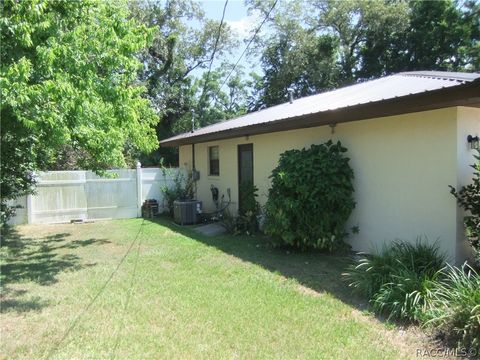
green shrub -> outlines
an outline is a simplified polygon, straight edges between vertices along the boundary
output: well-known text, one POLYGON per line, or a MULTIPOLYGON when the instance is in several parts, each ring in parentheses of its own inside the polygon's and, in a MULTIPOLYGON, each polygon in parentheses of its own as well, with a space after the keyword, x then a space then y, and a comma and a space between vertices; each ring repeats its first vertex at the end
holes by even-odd
POLYGON ((258 231, 258 224, 257 217, 260 211, 260 206, 256 199, 258 197, 257 193, 259 189, 251 182, 243 182, 240 186, 239 190, 242 201, 242 206, 239 210, 239 215, 237 219, 237 226, 241 233, 252 234, 258 231))
POLYGON ((444 266, 445 260, 445 256, 440 253, 437 244, 428 244, 427 240, 423 240, 419 237, 414 243, 399 241, 395 241, 388 245, 384 245, 383 249, 372 254, 363 254, 348 270, 344 275, 350 286, 357 292, 364 296, 371 298, 379 291, 382 285, 391 282, 392 276, 399 268, 399 263, 405 268, 416 272, 420 274, 424 273, 428 276, 432 276, 444 266))
POLYGON ((228 232, 235 235, 242 234, 250 235, 256 233, 258 229, 258 222, 257 217, 260 211, 260 206, 256 199, 257 197, 258 188, 251 182, 243 182, 240 186, 239 191, 241 198, 242 209, 239 209, 238 216, 234 217, 228 210, 224 211, 222 218, 222 224, 228 232))
POLYGON ((474 172, 473 183, 463 187, 457 192, 454 187, 450 186, 452 194, 456 197, 458 202, 461 207, 467 214, 464 219, 464 222, 466 230, 466 234, 473 248, 477 265, 480 269, 480 150, 477 150, 478 154, 475 156, 476 164, 470 166, 475 170, 474 172))
POLYGON ((265 231, 277 245, 290 245, 301 249, 312 248, 332 251, 346 246, 344 240, 346 235, 345 224, 355 206, 353 195, 353 181, 354 175, 349 163, 349 158, 345 156, 347 149, 342 146, 340 142, 329 142, 312 146, 308 149, 286 151, 280 155, 279 163, 270 176, 272 183, 265 208, 266 212, 266 218, 265 231))
MULTIPOLYGON (((191 172, 186 175, 180 171, 176 171, 175 175, 173 178, 173 186, 169 186, 165 185, 161 187, 161 191, 164 196, 164 201, 166 201, 169 210, 170 216, 174 217, 173 216, 173 204, 175 200, 182 200, 193 199, 195 195, 194 184, 191 172)), ((164 177, 168 176, 167 175, 168 169, 162 168, 164 177)))
POLYGON ((349 286, 353 288, 355 292, 370 299, 378 292, 382 285, 389 282, 392 271, 397 266, 397 261, 392 251, 386 249, 380 254, 374 254, 370 255, 364 254, 360 254, 362 257, 355 261, 355 263, 348 268, 347 272, 343 274, 344 278, 349 282, 349 286))
POLYGON ((427 321, 426 325, 434 326, 437 329, 444 332, 446 336, 446 340, 450 342, 455 342, 458 346, 473 349, 480 355, 480 276, 472 268, 465 264, 462 268, 448 266, 442 270, 442 278, 435 283, 435 287, 430 295, 429 308, 426 312, 427 321))
POLYGON ((406 265, 397 260, 397 266, 390 276, 389 282, 383 284, 377 292, 372 296, 371 303, 375 312, 386 315, 390 319, 397 319, 410 321, 421 322, 424 318, 425 310, 428 305, 429 295, 435 285, 434 282, 438 276, 438 272, 432 274, 419 272, 411 269, 406 265))
POLYGON ((344 275, 352 288, 369 299, 375 311, 386 315, 391 319, 398 319, 414 321, 420 321, 425 308, 429 294, 432 290, 432 283, 438 276, 445 263, 445 256, 440 253, 437 244, 428 244, 426 240, 417 239, 415 243, 396 241, 389 246, 385 246, 380 253, 363 256, 352 265, 344 275))

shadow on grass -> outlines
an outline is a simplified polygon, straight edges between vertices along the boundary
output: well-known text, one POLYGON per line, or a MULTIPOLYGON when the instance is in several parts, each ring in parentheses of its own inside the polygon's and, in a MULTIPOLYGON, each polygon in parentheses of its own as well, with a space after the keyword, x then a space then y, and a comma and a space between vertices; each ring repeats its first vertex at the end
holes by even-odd
POLYGON ((32 282, 42 285, 49 285, 56 282, 58 274, 65 271, 74 271, 83 268, 80 257, 73 253, 64 253, 66 251, 91 245, 108 243, 110 242, 102 239, 91 239, 68 241, 69 233, 62 233, 51 235, 41 238, 32 238, 23 236, 14 228, 3 229, 0 249, 1 267, 1 312, 12 311, 23 312, 33 310, 38 310, 48 304, 37 297, 32 297, 24 300, 26 290, 14 290, 9 285, 21 283, 32 282))
POLYGON ((303 252, 290 249, 274 248, 269 244, 267 236, 240 236, 224 235, 209 237, 194 231, 192 227, 181 227, 168 218, 159 218, 156 222, 186 236, 246 261, 259 265, 268 270, 296 280, 300 285, 320 293, 329 293, 344 302, 362 311, 368 309, 367 301, 353 295, 351 290, 342 279, 342 274, 353 260, 349 254, 327 254, 316 251, 309 251, 303 252))
POLYGON ((12 312, 21 313, 40 310, 49 304, 49 302, 41 299, 38 295, 29 299, 6 298, 1 301, 0 313, 5 313, 12 312))

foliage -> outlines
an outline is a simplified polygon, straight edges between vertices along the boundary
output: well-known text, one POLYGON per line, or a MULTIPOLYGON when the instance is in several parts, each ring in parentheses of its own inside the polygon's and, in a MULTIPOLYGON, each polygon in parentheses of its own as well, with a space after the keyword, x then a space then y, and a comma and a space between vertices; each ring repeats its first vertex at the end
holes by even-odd
POLYGON ((221 221, 220 224, 224 227, 228 234, 237 235, 241 234, 240 233, 237 226, 237 218, 234 216, 232 214, 227 207, 223 212, 221 217, 221 221))
POLYGON ((239 192, 240 194, 242 207, 238 210, 238 217, 234 217, 227 209, 223 215, 222 224, 229 233, 236 235, 242 234, 251 235, 255 234, 258 230, 258 222, 257 217, 260 211, 260 206, 256 199, 257 197, 258 188, 251 182, 244 182, 240 185, 239 192))
POLYGON ((81 167, 96 170, 125 165, 124 146, 128 142, 138 149, 147 152, 155 148, 157 144, 153 127, 158 121, 147 99, 143 98, 144 88, 135 83, 140 63, 134 55, 147 46, 152 37, 152 30, 130 19, 124 2, 108 3, 100 0, 72 1, 29 0, 23 1, 6 0, 1 2, 1 62, 0 73, 2 133, 1 191, 3 208, 8 200, 33 191, 32 172, 44 169, 56 159, 58 153, 65 145, 86 154, 77 160, 81 167))
POLYGON ((437 244, 428 244, 426 240, 417 239, 415 243, 396 241, 376 254, 364 256, 351 265, 344 275, 350 286, 357 292, 367 297, 370 301, 375 311, 386 314, 390 318, 417 321, 421 320, 427 303, 428 295, 433 287, 432 283, 438 276, 438 272, 443 268, 445 261, 445 256, 440 253, 437 244))
POLYGON ((36 180, 32 170, 38 166, 38 162, 42 161, 45 157, 42 151, 38 146, 38 141, 33 134, 27 134, 27 130, 18 124, 10 124, 18 130, 18 131, 7 131, 6 120, 2 119, 1 144, 0 153, 1 163, 0 192, 1 196, 0 207, 0 224, 3 226, 9 219, 15 215, 17 207, 13 205, 13 200, 21 196, 33 193, 35 189, 36 180), (17 137, 19 131, 23 132, 17 137))
POLYGON ((464 218, 464 223, 466 228, 467 236, 474 250, 476 257, 477 265, 480 266, 480 150, 477 150, 477 156, 475 154, 476 164, 470 166, 474 169, 473 179, 472 183, 463 187, 458 192, 454 187, 450 186, 452 194, 456 197, 459 204, 463 210, 467 212, 467 214, 464 218))
MULTIPOLYGON (((176 171, 173 180, 173 186, 166 185, 162 186, 161 190, 164 196, 164 201, 166 201, 169 212, 172 217, 173 217, 174 206, 173 205, 174 201, 179 200, 187 200, 195 198, 195 183, 192 176, 192 174, 190 171, 187 175, 180 171, 176 171)), ((165 179, 169 171, 165 168, 162 169, 164 177, 165 179)))
POLYGON ((258 188, 250 181, 245 181, 240 184, 239 188, 241 208, 239 210, 240 214, 244 215, 250 212, 254 213, 258 213, 260 209, 259 204, 256 199, 258 196, 258 188))
MULTIPOLYGON (((338 48, 338 40, 329 34, 317 35, 315 31, 304 27, 302 22, 297 20, 304 15, 306 3, 297 2, 286 2, 273 20, 273 33, 269 36, 259 37, 257 41, 257 52, 259 52, 262 68, 264 75, 254 84, 256 92, 256 100, 249 104, 251 110, 257 110, 262 107, 274 105, 287 101, 287 88, 293 89, 295 98, 310 95, 320 90, 332 89, 337 86, 340 69, 336 62, 336 52, 338 48)), ((265 10, 271 6, 262 2, 257 5, 265 10)))
POLYGON ((436 1, 408 1, 408 21, 406 25, 412 30, 399 33, 368 33, 366 38, 365 45, 361 50, 361 55, 364 60, 364 66, 359 75, 363 78, 367 78, 384 73, 393 73, 402 71, 421 70, 474 71, 480 67, 480 22, 479 18, 480 4, 475 1, 456 2, 451 0, 440 0, 436 1))
POLYGON ((363 257, 350 266, 344 276, 355 290, 368 298, 375 311, 386 315, 390 318, 418 322, 431 327, 442 333, 448 343, 471 349, 480 350, 480 277, 472 268, 465 264, 461 269, 449 265, 444 266, 445 258, 438 250, 437 245, 429 245, 425 242, 418 240, 415 244, 403 242, 395 242, 380 253, 363 257))
POLYGON ((19 205, 14 205, 10 204, 7 202, 1 202, 0 205, 0 223, 2 227, 6 224, 7 224, 8 220, 15 216, 16 212, 17 208, 18 209, 22 207, 19 205))
POLYGON ((194 122, 195 128, 203 127, 220 121, 224 121, 237 116, 243 115, 247 111, 246 102, 247 104, 249 94, 247 90, 251 83, 250 81, 244 79, 245 75, 239 66, 237 67, 225 84, 226 91, 221 90, 221 86, 230 72, 231 66, 224 63, 219 70, 211 70, 210 74, 204 73, 198 78, 192 80, 191 92, 193 97, 191 102, 194 112, 189 112, 179 117, 172 126, 173 133, 179 133, 191 131, 192 127, 192 117, 194 122))
POLYGON ((349 158, 344 155, 347 150, 339 143, 328 142, 318 145, 312 145, 309 149, 295 150, 289 150, 280 155, 279 164, 273 171, 271 176, 272 182, 266 206, 266 218, 265 232, 273 237, 273 241, 280 245, 284 244, 303 249, 312 248, 330 251, 345 247, 344 239, 347 234, 345 230, 345 224, 355 206, 353 198, 353 171, 349 164, 349 158))
POLYGON ((366 297, 372 298, 374 294, 378 292, 383 285, 389 282, 393 273, 398 267, 399 263, 403 264, 407 269, 431 276, 443 267, 445 260, 445 256, 440 253, 437 245, 428 244, 426 240, 418 238, 415 243, 411 243, 402 241, 395 241, 388 245, 384 245, 383 249, 373 254, 363 256, 352 265, 345 274, 345 278, 349 281, 349 285, 357 292, 366 297))
MULTIPOLYGON (((293 88, 296 96, 303 96, 317 93, 343 85, 404 71, 423 70, 475 71, 480 65, 480 3, 470 0, 459 2, 452 0, 426 1, 352 0, 304 0, 292 2, 279 2, 267 23, 271 28, 256 39, 255 53, 260 55, 264 77, 255 84, 257 100, 249 105, 251 111, 285 102, 288 88, 293 88)), ((271 6, 271 1, 248 0, 250 11, 256 11, 264 15, 271 6)))
POLYGON ((430 306, 427 312, 427 325, 432 326, 446 334, 448 342, 456 342, 457 346, 476 350, 477 354, 480 354, 480 275, 466 264, 460 268, 448 266, 442 271, 442 281, 436 282, 435 287, 430 296, 430 306))
POLYGON ((308 20, 314 29, 327 31, 338 39, 338 60, 341 71, 341 83, 350 83, 358 78, 357 72, 363 65, 364 58, 361 50, 365 47, 368 36, 372 37, 385 36, 385 34, 393 34, 407 32, 408 24, 408 7, 406 1, 350 0, 315 0, 312 7, 317 10, 312 17, 307 15, 308 20))
POLYGON ((374 294, 371 300, 372 308, 378 313, 387 315, 389 319, 398 319, 412 321, 420 321, 424 318, 425 309, 428 304, 428 297, 434 286, 434 282, 438 276, 438 273, 430 274, 420 272, 410 269, 408 265, 396 261, 397 265, 395 269, 390 275, 389 281, 381 286, 377 293, 374 294))
MULTIPOLYGON (((231 66, 222 62, 207 75, 215 48, 215 60, 217 61, 233 50, 238 44, 228 24, 224 22, 220 30, 219 21, 206 18, 205 13, 199 3, 191 0, 156 1, 138 0, 129 3, 133 15, 138 21, 156 29, 153 42, 149 48, 140 54, 140 59, 144 65, 138 79, 146 85, 148 97, 153 104, 162 121, 156 126, 157 139, 163 139, 178 133, 192 130, 192 109, 196 127, 202 126, 227 119, 244 112, 242 95, 248 83, 242 80, 243 75, 237 70, 226 84, 226 92, 219 90, 231 66)), ((162 159, 166 165, 177 166, 177 149, 161 147, 150 153, 141 155, 140 160, 144 165, 157 165, 162 159)))

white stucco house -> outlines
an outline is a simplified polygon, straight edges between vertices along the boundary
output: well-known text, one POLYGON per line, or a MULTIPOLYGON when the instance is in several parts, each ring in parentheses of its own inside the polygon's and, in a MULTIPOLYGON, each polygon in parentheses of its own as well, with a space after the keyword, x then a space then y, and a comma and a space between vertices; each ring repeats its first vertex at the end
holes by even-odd
POLYGON ((243 179, 251 179, 259 189, 259 202, 266 203, 271 171, 276 166, 281 153, 290 149, 308 147, 331 139, 340 141, 348 148, 355 177, 355 196, 357 205, 349 221, 353 225, 359 225, 361 232, 349 239, 354 250, 369 251, 374 247, 395 239, 414 240, 419 236, 425 236, 431 241, 437 241, 452 262, 462 262, 469 254, 462 221, 464 215, 449 191, 449 184, 458 188, 472 181, 472 170, 468 167, 474 160, 475 141, 467 141, 480 135, 480 74, 423 71, 402 73, 299 99, 166 139, 160 145, 179 147, 179 165, 189 170, 195 169, 200 175, 197 185, 197 196, 206 210, 214 208, 210 189, 213 184, 223 195, 229 190, 232 198, 231 211, 238 209, 238 188, 243 179))

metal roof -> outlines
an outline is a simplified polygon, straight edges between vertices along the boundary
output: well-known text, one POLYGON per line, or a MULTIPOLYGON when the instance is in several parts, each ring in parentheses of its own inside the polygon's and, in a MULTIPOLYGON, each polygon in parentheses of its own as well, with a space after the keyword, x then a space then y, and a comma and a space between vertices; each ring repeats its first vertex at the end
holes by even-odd
MULTIPOLYGON (((428 93, 438 93, 443 89, 449 89, 461 87, 466 84, 474 83, 478 86, 480 82, 480 73, 441 72, 435 71, 420 71, 418 72, 405 72, 373 80, 294 100, 293 103, 288 102, 265 109, 247 114, 230 120, 217 123, 196 130, 192 132, 184 133, 161 141, 161 145, 172 146, 232 137, 236 135, 262 133, 254 130, 262 128, 266 130, 268 126, 278 123, 274 131, 286 130, 298 127, 307 127, 304 123, 296 120, 303 118, 311 118, 314 114, 320 120, 322 114, 326 114, 345 109, 351 109, 364 105, 381 104, 390 100, 403 99, 416 95, 428 93), (282 128, 279 123, 286 125, 289 119, 296 122, 282 128)), ((356 117, 349 116, 349 121, 353 121, 356 117)), ((478 96, 480 96, 480 86, 475 87, 479 89, 478 96)), ((404 113, 410 112, 406 107, 404 113)))

